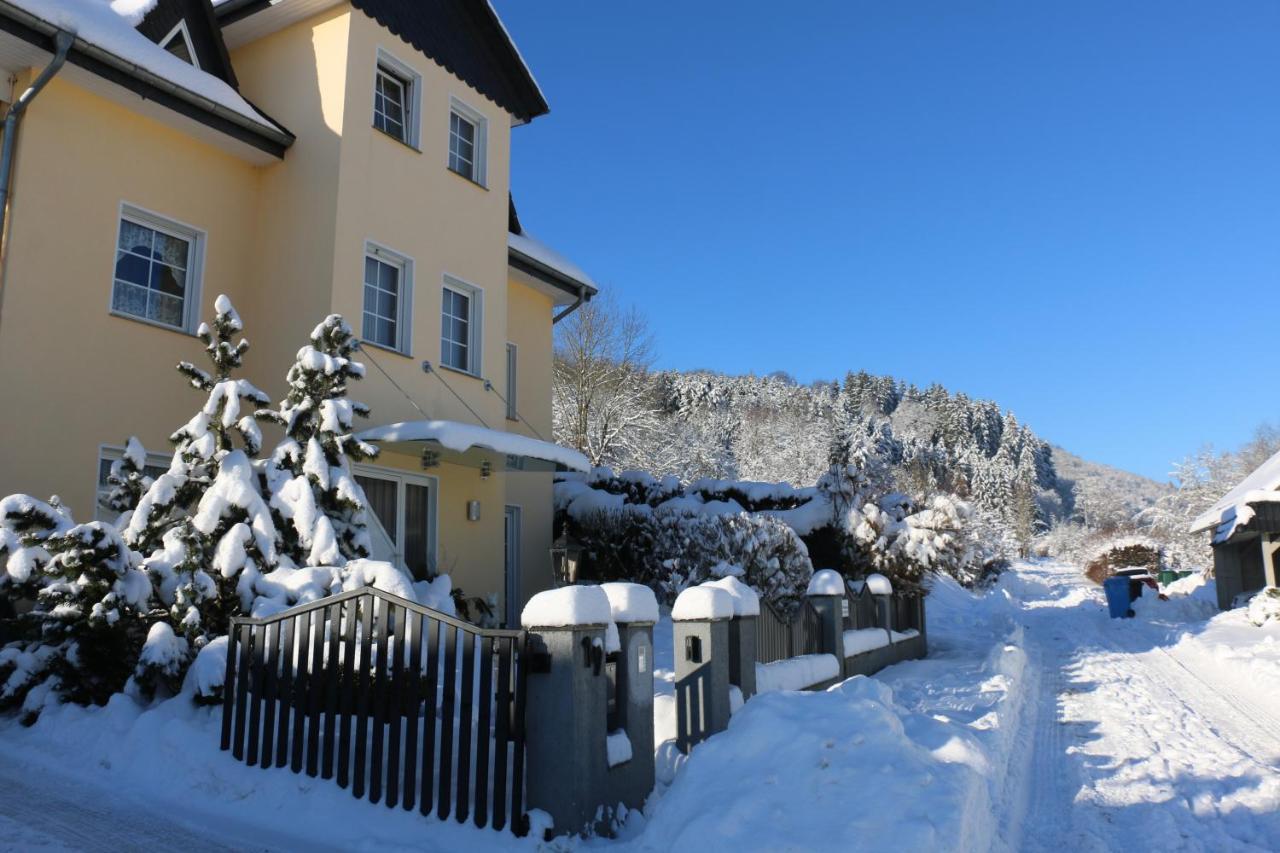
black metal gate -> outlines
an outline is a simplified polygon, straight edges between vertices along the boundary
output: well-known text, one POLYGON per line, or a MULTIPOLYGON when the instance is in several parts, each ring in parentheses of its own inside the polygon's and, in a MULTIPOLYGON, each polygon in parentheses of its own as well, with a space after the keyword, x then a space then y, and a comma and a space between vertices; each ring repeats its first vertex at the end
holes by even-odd
POLYGON ((524 833, 525 682, 523 630, 487 630, 377 589, 363 588, 302 605, 264 619, 234 617, 229 634, 221 746, 250 765, 290 767, 293 772, 333 779, 357 797, 447 818, 524 833))

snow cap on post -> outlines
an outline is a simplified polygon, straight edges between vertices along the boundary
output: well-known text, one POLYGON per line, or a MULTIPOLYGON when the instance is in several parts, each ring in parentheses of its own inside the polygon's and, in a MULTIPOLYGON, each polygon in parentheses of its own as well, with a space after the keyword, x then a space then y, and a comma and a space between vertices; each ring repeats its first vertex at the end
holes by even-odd
POLYGON ((587 586, 575 585, 541 592, 533 596, 522 611, 521 622, 525 628, 554 628, 590 625, 607 625, 611 620, 611 611, 609 598, 599 586, 587 586))
MULTIPOLYGON (((843 595, 845 591, 844 580, 838 572, 830 569, 823 569, 814 573, 810 580, 806 593, 810 596, 827 595, 843 595)), ((881 577, 877 575, 872 577, 881 577)))
POLYGON ((676 621, 695 621, 728 619, 733 617, 735 612, 734 599, 727 590, 718 587, 703 585, 687 588, 677 598, 672 610, 672 619, 676 621))
POLYGON ((702 586, 720 589, 725 591, 732 597, 735 617, 758 616, 760 611, 759 596, 752 588, 733 576, 727 576, 715 581, 706 582, 702 586))
POLYGON ((641 584, 621 582, 601 583, 600 588, 607 596, 611 611, 611 621, 626 623, 656 623, 660 617, 656 598, 650 588, 641 584))
POLYGON ((874 572, 865 579, 866 586, 869 592, 873 595, 892 595, 893 591, 892 582, 885 576, 874 572))

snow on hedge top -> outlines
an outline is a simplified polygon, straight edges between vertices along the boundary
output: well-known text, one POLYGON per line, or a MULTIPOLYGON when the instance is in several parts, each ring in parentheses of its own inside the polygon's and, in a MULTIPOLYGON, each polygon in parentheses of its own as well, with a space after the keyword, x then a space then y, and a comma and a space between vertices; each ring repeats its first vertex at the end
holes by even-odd
POLYGON ((475 446, 508 455, 522 456, 557 463, 576 470, 591 471, 591 465, 585 456, 577 451, 551 443, 516 434, 463 423, 441 420, 425 420, 396 423, 363 431, 356 437, 364 441, 381 442, 434 441, 450 450, 464 452, 475 446))
POLYGON ((885 575, 874 573, 865 578, 865 585, 869 592, 874 595, 892 595, 893 591, 892 583, 885 575))
POLYGON ((845 591, 844 578, 837 572, 830 569, 823 569, 814 573, 810 580, 806 594, 811 596, 818 595, 844 595, 845 591))
POLYGON ((596 290, 597 285, 582 269, 562 255, 528 234, 517 234, 508 232, 509 248, 579 283, 596 290))
POLYGON ((1214 541, 1222 541, 1229 537, 1238 525, 1245 524, 1254 517, 1248 503, 1280 501, 1280 495, 1274 494, 1280 487, 1280 452, 1277 452, 1227 493, 1194 521, 1189 528, 1190 532, 1199 532, 1216 526, 1214 541))
POLYGON ((104 0, 5 0, 10 4, 49 24, 73 33, 81 40, 97 47, 127 63, 164 79, 193 94, 233 111, 259 125, 279 130, 277 126, 258 112, 228 84, 170 53, 134 28, 155 4, 155 0, 115 0, 109 3, 104 0))
POLYGON ((758 616, 760 611, 759 596, 752 588, 733 576, 727 576, 715 581, 704 582, 703 587, 712 587, 726 591, 732 597, 735 616, 758 616))
POLYGON ((727 619, 735 616, 735 606, 733 596, 723 588, 707 585, 701 585, 688 588, 679 594, 672 609, 672 619, 677 621, 692 620, 727 619))
POLYGON ((541 592, 532 597, 521 613, 521 623, 525 628, 569 627, 583 625, 606 625, 611 622, 611 609, 609 597, 599 586, 574 585, 541 592))
POLYGON ((611 621, 628 623, 637 622, 657 622, 659 618, 659 611, 656 597, 650 588, 641 584, 621 582, 601 583, 600 588, 607 596, 611 611, 611 621))

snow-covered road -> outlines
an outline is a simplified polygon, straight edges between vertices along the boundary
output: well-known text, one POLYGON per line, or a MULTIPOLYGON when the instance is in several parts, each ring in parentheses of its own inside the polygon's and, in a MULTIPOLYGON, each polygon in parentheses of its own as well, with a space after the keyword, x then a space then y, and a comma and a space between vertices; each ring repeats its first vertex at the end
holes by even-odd
MULTIPOLYGON (((1054 851, 1142 849, 1179 850, 1273 850, 1280 846, 1280 725, 1264 707, 1277 708, 1277 696, 1218 677, 1222 668, 1195 654, 1194 635, 1177 641, 1196 626, 1143 619, 1112 621, 1103 612, 1100 591, 1083 579, 1075 567, 1045 563, 1024 566, 1004 585, 1014 596, 1034 679, 1035 701, 1028 703, 1031 750, 1026 762, 1025 806, 1019 832, 1008 840, 1015 849, 1054 851)), ((1156 601, 1143 614, 1160 614, 1156 601)), ((1019 802, 1007 802, 1006 809, 1020 810, 1019 802)))
MULTIPOLYGON (((1239 611, 1218 615, 1204 589, 1168 602, 1143 599, 1134 620, 1108 620, 1100 591, 1071 566, 1045 561, 1018 565, 978 596, 940 578, 928 598, 930 655, 817 693, 774 692, 751 699, 733 718, 729 730, 710 739, 669 772, 642 814, 631 814, 616 839, 558 840, 552 849, 708 850, 1079 851, 1280 851, 1280 624, 1256 629, 1239 611)), ((122 696, 103 709, 50 708, 30 730, 0 719, 0 850, 210 849, 537 850, 538 842, 373 806, 323 780, 247 767, 217 750, 218 713, 179 699, 144 709, 122 696)), ((670 668, 671 644, 658 642, 656 666, 670 668)))

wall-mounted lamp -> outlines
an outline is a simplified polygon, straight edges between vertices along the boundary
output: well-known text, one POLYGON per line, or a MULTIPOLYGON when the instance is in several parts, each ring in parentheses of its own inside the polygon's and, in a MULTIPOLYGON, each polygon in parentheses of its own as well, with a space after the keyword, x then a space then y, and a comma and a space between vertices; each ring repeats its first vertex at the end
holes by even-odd
POLYGON ((431 449, 423 449, 420 462, 422 470, 428 470, 439 466, 440 462, 440 453, 431 449))
POLYGON ((492 464, 487 460, 483 460, 480 469, 480 476, 482 480, 488 480, 492 473, 492 464))

